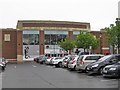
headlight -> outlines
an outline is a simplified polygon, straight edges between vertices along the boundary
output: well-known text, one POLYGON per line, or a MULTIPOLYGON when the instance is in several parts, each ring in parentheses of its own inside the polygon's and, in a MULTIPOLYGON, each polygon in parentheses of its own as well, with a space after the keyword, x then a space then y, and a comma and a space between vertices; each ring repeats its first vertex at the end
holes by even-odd
POLYGON ((111 68, 108 70, 116 70, 116 68, 111 68))
POLYGON ((99 64, 96 64, 92 66, 92 68, 97 67, 98 67, 99 64))

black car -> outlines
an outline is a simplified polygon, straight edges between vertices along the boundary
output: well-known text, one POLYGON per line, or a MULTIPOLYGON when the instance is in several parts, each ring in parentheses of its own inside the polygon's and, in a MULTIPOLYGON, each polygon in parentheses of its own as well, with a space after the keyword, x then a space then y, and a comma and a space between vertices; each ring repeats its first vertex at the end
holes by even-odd
POLYGON ((117 63, 112 65, 108 65, 103 68, 103 72, 101 73, 103 73, 103 77, 113 77, 120 78, 120 61, 117 63))
POLYGON ((97 74, 102 74, 103 68, 108 65, 111 65, 117 63, 120 59, 120 54, 111 54, 113 55, 108 55, 101 58, 97 61, 88 65, 87 68, 88 75, 91 75, 96 73, 97 74))

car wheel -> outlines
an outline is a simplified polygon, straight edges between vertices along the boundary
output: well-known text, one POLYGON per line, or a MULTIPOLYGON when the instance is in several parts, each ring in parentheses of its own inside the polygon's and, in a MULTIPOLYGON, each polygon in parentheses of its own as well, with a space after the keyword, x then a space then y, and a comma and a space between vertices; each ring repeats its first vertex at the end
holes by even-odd
POLYGON ((58 64, 59 67, 62 67, 62 63, 60 61, 58 64))
POLYGON ((76 70, 76 64, 73 69, 75 72, 76 70))
POLYGON ((89 72, 87 71, 87 67, 85 67, 85 73, 89 72))
POLYGON ((5 69, 5 67, 2 67, 2 71, 6 70, 5 69))
POLYGON ((99 70, 99 74, 102 75, 103 71, 103 67, 102 66, 99 70))

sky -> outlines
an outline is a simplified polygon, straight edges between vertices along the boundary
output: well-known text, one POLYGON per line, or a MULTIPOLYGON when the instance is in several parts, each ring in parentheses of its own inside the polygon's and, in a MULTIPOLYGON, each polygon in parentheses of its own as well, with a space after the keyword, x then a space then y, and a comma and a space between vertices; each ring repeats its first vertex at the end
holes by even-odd
POLYGON ((111 25, 109 24, 114 24, 116 19, 118 16, 118 3, 120 0, 0 0, 0 28, 16 28, 17 22, 19 20, 48 20, 65 21, 82 22, 86 22, 90 23, 91 27, 91 30, 96 31, 98 31, 103 28, 108 27, 111 25))

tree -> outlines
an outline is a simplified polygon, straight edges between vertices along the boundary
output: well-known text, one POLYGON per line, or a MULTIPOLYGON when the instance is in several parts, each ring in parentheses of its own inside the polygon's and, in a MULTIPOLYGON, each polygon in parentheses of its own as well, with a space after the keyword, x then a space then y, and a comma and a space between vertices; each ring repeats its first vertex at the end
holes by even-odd
POLYGON ((85 53, 86 48, 88 50, 91 45, 92 47, 92 49, 96 49, 99 45, 99 40, 98 39, 94 37, 95 36, 87 32, 82 32, 77 36, 76 40, 76 44, 77 48, 83 48, 85 53))
POLYGON ((116 35, 117 31, 116 33, 115 27, 112 23, 110 26, 111 27, 105 28, 107 31, 108 40, 109 46, 110 44, 113 48, 113 55, 114 53, 114 49, 117 44, 117 40, 116 35))
POLYGON ((108 38, 108 42, 113 48, 113 54, 114 52, 114 47, 116 46, 118 48, 118 52, 116 53, 120 53, 120 49, 119 51, 120 47, 120 23, 119 18, 117 18, 114 26, 114 24, 109 25, 111 26, 107 28, 104 29, 107 31, 108 38))
POLYGON ((66 40, 60 40, 62 41, 58 43, 58 45, 67 51, 71 50, 75 48, 75 42, 72 40, 68 38, 64 39, 66 40))

